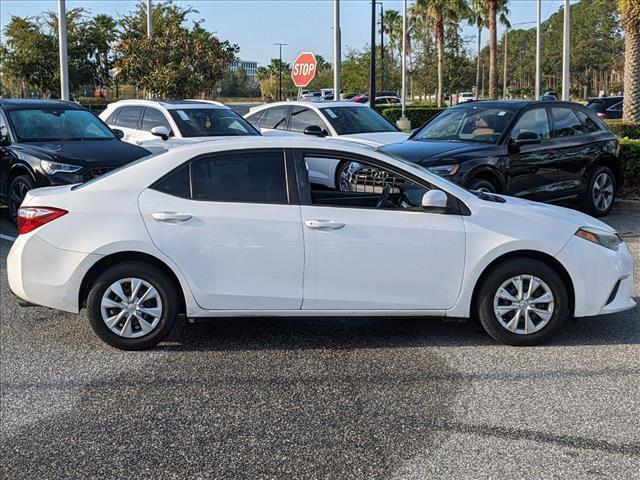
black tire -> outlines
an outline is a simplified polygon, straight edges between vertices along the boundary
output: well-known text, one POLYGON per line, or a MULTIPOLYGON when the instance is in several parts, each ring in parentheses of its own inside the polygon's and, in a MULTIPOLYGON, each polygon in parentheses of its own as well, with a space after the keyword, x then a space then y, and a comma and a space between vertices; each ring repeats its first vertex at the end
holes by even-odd
POLYGON ((14 222, 16 221, 18 208, 24 199, 24 197, 29 190, 33 189, 35 185, 31 177, 27 175, 19 175, 12 180, 9 186, 8 195, 8 202, 9 212, 14 222))
POLYGON ((117 264, 109 268, 98 277, 90 290, 87 301, 87 306, 89 321, 95 333, 108 344, 116 348, 124 350, 140 350, 153 347, 166 338, 173 328, 178 315, 179 303, 176 287, 166 274, 155 266, 141 262, 132 262, 124 264, 117 264), (127 279, 133 277, 147 282, 156 289, 162 302, 162 306, 160 318, 156 326, 148 333, 137 338, 126 338, 115 333, 106 325, 102 317, 101 307, 102 297, 110 286, 119 280, 127 279))
MULTIPOLYGON (((517 346, 537 345, 545 341, 557 332, 569 317, 569 302, 566 288, 560 276, 550 267, 544 263, 534 259, 524 258, 517 258, 506 261, 494 269, 485 277, 477 298, 477 305, 480 322, 487 333, 496 340, 501 343, 517 346), (547 324, 534 333, 522 334, 512 332, 500 323, 494 311, 494 299, 500 287, 504 282, 518 275, 532 275, 543 281, 550 289, 553 295, 554 304, 553 312, 547 324)), ((535 318, 541 321, 541 316, 535 318)))
POLYGON ((488 193, 498 193, 496 186, 490 181, 482 178, 476 178, 471 180, 468 186, 469 190, 473 190, 482 191, 488 193))
POLYGON ((599 217, 607 215, 613 207, 617 190, 616 178, 611 169, 605 166, 598 166, 592 172, 587 185, 587 189, 584 194, 582 201, 582 207, 584 211, 595 217, 599 217), (602 179, 606 179, 607 185, 612 186, 612 192, 599 197, 597 193, 599 190, 596 186, 596 181, 602 182, 602 179))

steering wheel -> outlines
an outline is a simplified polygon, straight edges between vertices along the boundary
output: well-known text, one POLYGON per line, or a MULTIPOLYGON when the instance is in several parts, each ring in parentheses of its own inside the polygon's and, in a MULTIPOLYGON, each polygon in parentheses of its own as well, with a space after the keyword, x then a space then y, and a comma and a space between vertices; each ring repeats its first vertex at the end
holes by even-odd
POLYGON ((391 186, 390 184, 386 184, 380 197, 376 205, 376 208, 383 208, 387 201, 391 192, 391 186))

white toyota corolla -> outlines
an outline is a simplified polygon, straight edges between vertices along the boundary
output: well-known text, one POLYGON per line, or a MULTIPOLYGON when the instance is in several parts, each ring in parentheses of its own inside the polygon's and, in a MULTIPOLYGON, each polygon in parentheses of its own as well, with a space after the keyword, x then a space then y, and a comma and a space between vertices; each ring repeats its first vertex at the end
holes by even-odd
POLYGON ((126 350, 154 346, 170 332, 179 313, 191 317, 240 316, 308 316, 389 315, 478 317, 487 332, 500 342, 517 345, 536 344, 548 338, 570 318, 600 315, 632 308, 633 269, 631 253, 616 232, 604 223, 573 210, 507 197, 472 193, 413 164, 346 142, 307 138, 244 138, 186 146, 139 161, 82 185, 42 188, 29 192, 19 212, 19 233, 8 258, 9 287, 23 302, 78 313, 84 306, 95 332, 107 343, 126 350), (347 191, 315 187, 308 182, 308 158, 354 162, 347 191))

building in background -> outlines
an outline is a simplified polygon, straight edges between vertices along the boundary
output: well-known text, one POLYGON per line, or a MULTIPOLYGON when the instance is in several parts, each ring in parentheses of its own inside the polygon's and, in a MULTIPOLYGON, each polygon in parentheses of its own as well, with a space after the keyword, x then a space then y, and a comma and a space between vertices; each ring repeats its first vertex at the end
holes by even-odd
POLYGON ((258 65, 257 61, 238 59, 231 63, 229 67, 230 71, 235 74, 239 68, 243 68, 248 79, 253 83, 257 83, 257 72, 258 65))

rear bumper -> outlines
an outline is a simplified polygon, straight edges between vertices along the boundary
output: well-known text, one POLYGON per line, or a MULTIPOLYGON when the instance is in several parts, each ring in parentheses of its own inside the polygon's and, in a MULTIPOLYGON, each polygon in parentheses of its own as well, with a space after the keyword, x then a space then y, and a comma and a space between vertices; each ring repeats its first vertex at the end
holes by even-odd
POLYGON ((634 285, 633 258, 626 245, 622 243, 616 252, 577 237, 573 237, 556 257, 567 269, 574 285, 575 304, 574 317, 580 317, 593 316, 614 313, 633 308, 637 305, 632 297, 634 285))
POLYGON ((10 289, 20 300, 20 304, 30 304, 43 306, 74 313, 79 312, 79 292, 82 281, 88 270, 101 256, 59 249, 53 246, 34 233, 18 236, 13 245, 7 259, 7 270, 10 289))

